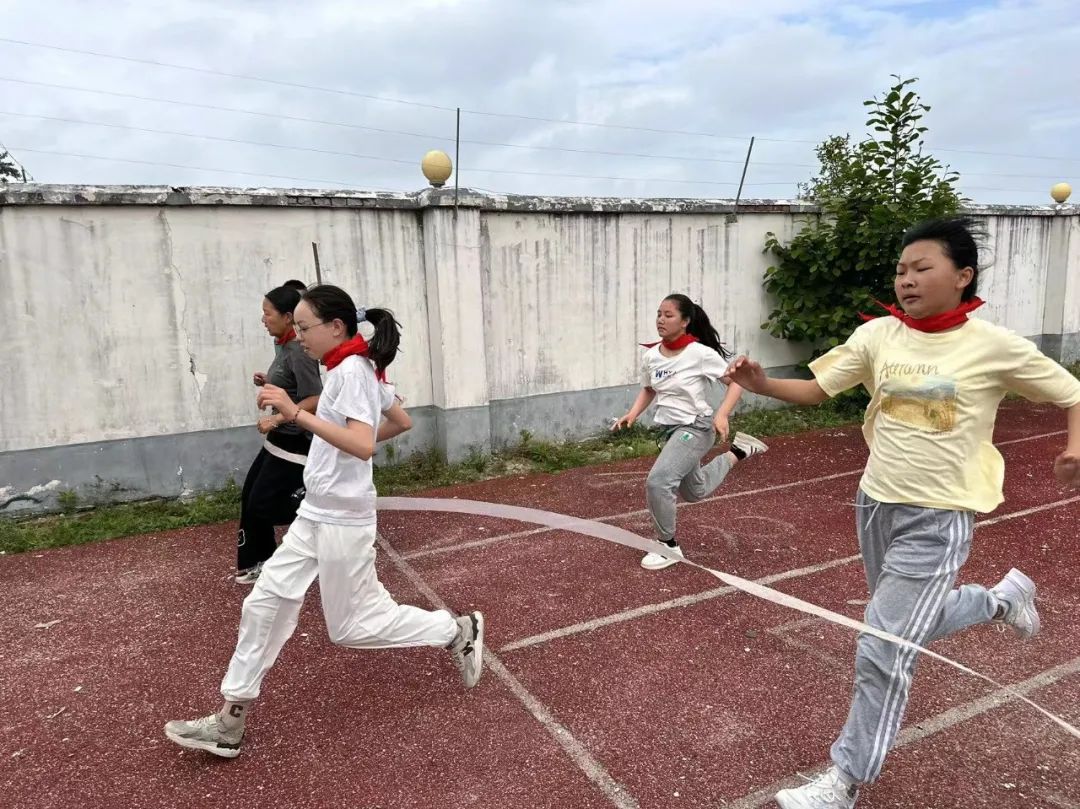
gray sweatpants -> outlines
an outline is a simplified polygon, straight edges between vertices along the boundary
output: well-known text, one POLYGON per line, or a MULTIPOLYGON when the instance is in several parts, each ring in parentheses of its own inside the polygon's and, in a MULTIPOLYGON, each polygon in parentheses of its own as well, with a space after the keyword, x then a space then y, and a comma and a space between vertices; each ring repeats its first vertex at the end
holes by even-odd
POLYGON ((659 540, 667 541, 674 538, 676 527, 676 493, 681 494, 686 501, 695 502, 705 498, 720 485, 732 467, 726 453, 720 455, 704 466, 700 465, 701 459, 714 447, 716 436, 711 417, 699 415, 693 424, 675 428, 661 451, 646 480, 646 493, 648 508, 653 518, 659 540))
MULTIPOLYGON (((857 497, 857 531, 871 598, 865 612, 865 623, 922 645, 992 619, 998 607, 997 599, 984 587, 972 584, 954 588, 956 578, 969 553, 974 523, 973 513, 877 502, 860 490, 857 497)), ((831 750, 832 761, 856 782, 869 782, 876 779, 898 732, 907 702, 918 653, 863 633, 857 641, 854 692, 848 719, 831 750)))

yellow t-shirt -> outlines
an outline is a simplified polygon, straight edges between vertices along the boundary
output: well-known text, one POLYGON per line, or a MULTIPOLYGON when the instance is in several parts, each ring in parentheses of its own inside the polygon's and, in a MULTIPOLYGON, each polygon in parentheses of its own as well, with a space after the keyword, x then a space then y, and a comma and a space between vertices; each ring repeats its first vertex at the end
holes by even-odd
POLYGON ((1031 341, 1001 327, 974 318, 951 332, 923 333, 888 315, 858 327, 849 340, 811 363, 810 368, 820 386, 830 397, 862 383, 873 397, 865 414, 863 433, 871 452, 860 486, 871 497, 882 502, 911 504, 934 508, 990 512, 1003 501, 1004 460, 991 442, 998 405, 1008 391, 1036 402, 1050 402, 1064 408, 1080 403, 1080 382, 1061 366, 1041 353, 1031 341))

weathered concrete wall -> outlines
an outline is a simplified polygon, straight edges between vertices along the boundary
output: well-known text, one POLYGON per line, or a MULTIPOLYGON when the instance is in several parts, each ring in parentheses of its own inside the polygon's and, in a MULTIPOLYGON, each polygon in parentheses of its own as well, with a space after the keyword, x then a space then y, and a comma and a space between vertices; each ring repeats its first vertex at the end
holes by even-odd
MULTIPOLYGON (((264 291, 291 277, 315 281, 311 243, 318 242, 324 281, 342 285, 363 305, 390 305, 404 325, 403 352, 390 374, 415 414, 417 426, 397 447, 402 454, 433 446, 452 457, 516 440, 523 428, 538 436, 565 438, 591 433, 630 404, 636 384, 637 343, 652 336, 655 306, 670 291, 681 291, 703 302, 728 345, 782 371, 805 359, 806 347, 771 339, 760 328, 772 307, 760 284, 769 259, 761 252, 767 231, 788 239, 815 210, 802 204, 752 202, 733 215, 731 204, 717 201, 504 197, 463 192, 455 210, 452 191, 392 194, 258 190, 12 186, 0 190, 0 316, 7 327, 9 350, 0 355, 0 501, 60 481, 7 508, 46 506, 57 491, 72 489, 92 499, 183 493, 241 478, 259 444, 251 372, 266 367, 272 348, 259 320, 264 291)), ((980 292, 990 303, 982 315, 1040 341, 1044 349, 1071 362, 1080 358, 1080 209, 977 209, 987 220, 994 263, 981 279, 980 292)))

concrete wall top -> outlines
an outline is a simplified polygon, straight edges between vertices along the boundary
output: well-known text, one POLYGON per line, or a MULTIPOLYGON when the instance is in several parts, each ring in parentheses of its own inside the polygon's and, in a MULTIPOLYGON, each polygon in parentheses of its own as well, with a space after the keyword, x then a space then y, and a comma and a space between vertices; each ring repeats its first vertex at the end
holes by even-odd
MULTIPOLYGON (((0 185, 0 206, 33 206, 37 205, 80 206, 91 205, 303 207, 401 209, 417 210, 434 207, 449 207, 455 205, 455 191, 449 188, 404 192, 317 189, 194 187, 114 185, 105 186, 20 183, 0 185)), ((458 206, 484 210, 550 213, 772 213, 813 214, 818 212, 817 205, 797 200, 746 199, 736 205, 733 199, 586 197, 521 195, 488 193, 465 188, 457 191, 458 206)), ((1031 216, 1080 215, 1080 205, 971 205, 965 211, 969 213, 990 216, 1024 215, 1031 216)))

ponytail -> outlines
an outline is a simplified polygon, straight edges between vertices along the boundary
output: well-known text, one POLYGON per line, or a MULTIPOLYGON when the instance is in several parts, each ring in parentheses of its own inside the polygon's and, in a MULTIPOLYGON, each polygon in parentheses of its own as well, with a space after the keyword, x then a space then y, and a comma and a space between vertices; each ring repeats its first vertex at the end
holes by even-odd
POLYGON ((368 342, 369 348, 367 355, 380 372, 384 371, 394 360, 399 350, 400 338, 400 325, 391 311, 380 308, 371 308, 364 311, 366 321, 371 323, 374 328, 374 334, 368 342))

